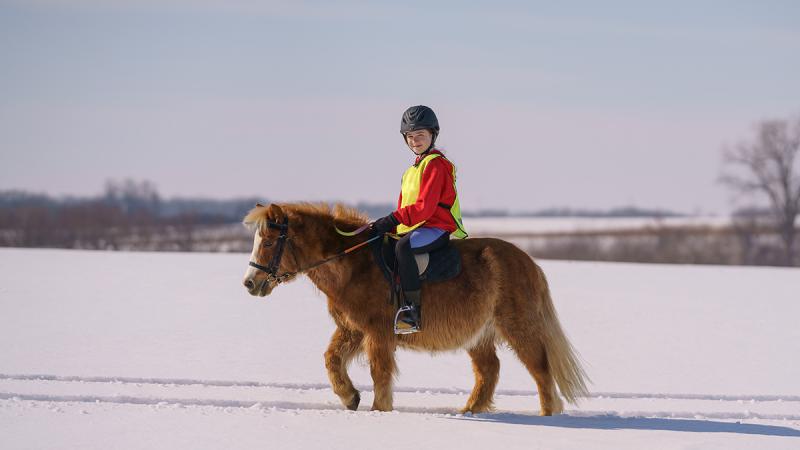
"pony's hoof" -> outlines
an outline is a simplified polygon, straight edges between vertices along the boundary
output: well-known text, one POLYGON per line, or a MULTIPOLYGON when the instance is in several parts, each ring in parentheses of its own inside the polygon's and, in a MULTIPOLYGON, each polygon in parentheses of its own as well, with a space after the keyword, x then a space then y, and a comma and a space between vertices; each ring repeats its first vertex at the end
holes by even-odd
POLYGON ((485 413, 493 412, 494 408, 490 406, 482 406, 480 407, 475 406, 471 407, 466 407, 460 410, 460 413, 466 415, 471 415, 485 413))
POLYGON ((360 403, 360 394, 357 390, 349 404, 345 405, 348 410, 356 411, 357 410, 360 403))

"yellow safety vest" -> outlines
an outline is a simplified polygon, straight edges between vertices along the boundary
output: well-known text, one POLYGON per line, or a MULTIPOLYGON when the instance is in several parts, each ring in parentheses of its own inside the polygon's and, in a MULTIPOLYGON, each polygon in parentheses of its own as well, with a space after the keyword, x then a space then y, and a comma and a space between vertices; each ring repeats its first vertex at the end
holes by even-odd
MULTIPOLYGON (((401 207, 405 207, 414 204, 417 200, 419 193, 423 173, 428 164, 435 158, 442 156, 436 152, 427 156, 417 165, 413 165, 406 170, 402 178, 401 185, 402 198, 401 207)), ((456 166, 450 162, 452 167, 453 187, 456 194, 454 202, 449 208, 451 214, 458 228, 450 235, 456 238, 462 239, 467 237, 468 235, 464 228, 460 209, 460 205, 458 195, 455 184, 456 180, 456 166)), ((401 224, 397 226, 397 234, 405 234, 423 225, 425 220, 412 226, 408 226, 401 224)))

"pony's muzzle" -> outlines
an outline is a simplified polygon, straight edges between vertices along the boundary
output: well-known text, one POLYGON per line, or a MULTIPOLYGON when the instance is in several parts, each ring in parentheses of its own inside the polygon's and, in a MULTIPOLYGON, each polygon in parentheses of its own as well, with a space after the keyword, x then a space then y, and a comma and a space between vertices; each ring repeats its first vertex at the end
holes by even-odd
POLYGON ((261 282, 257 281, 254 277, 246 277, 243 282, 244 287, 245 287, 250 295, 262 297, 268 295, 271 291, 273 286, 268 282, 267 278, 264 278, 261 282))

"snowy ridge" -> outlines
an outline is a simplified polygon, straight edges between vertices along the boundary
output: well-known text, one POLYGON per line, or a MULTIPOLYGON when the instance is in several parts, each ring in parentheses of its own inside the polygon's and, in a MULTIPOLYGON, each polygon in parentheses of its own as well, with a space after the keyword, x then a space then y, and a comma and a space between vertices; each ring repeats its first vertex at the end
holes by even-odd
MULTIPOLYGON (((311 383, 276 383, 240 381, 131 377, 63 376, 47 374, 0 374, 0 400, 64 403, 101 403, 158 407, 204 407, 277 410, 282 411, 344 411, 328 385, 311 383)), ((594 393, 585 400, 595 406, 603 406, 607 409, 568 409, 564 415, 576 417, 599 417, 634 418, 639 417, 689 419, 800 421, 796 396, 722 396, 695 394, 685 395, 627 393, 594 393), (650 403, 655 400, 668 400, 672 409, 662 409, 650 403)), ((460 389, 447 389, 399 387, 394 389, 398 397, 407 401, 396 406, 398 412, 422 414, 458 414, 458 408, 469 391, 460 389), (431 403, 431 396, 436 396, 438 401, 431 403)), ((522 391, 498 392, 496 414, 535 415, 531 405, 535 393, 522 391)), ((363 395, 372 396, 371 386, 360 386, 363 395)), ((365 401, 361 407, 362 411, 369 405, 365 401)))
POLYGON ((0 392, 0 399, 16 401, 35 401, 50 402, 109 403, 159 406, 209 406, 227 408, 273 408, 285 410, 299 409, 306 410, 341 410, 342 406, 331 404, 305 403, 264 401, 246 401, 211 399, 189 398, 173 398, 137 397, 122 395, 111 396, 27 394, 0 392))
MULTIPOLYGON (((158 406, 181 406, 185 407, 200 406, 207 406, 224 408, 267 409, 288 411, 293 410, 304 410, 321 411, 325 410, 346 412, 341 404, 335 403, 309 403, 285 401, 246 401, 211 399, 189 398, 171 398, 116 396, 66 395, 21 394, 0 392, 0 400, 78 403, 107 403, 158 406)), ((405 407, 398 407, 394 409, 399 412, 438 414, 455 414, 455 408, 405 407)))
MULTIPOLYGON (((79 382, 90 383, 113 383, 169 385, 192 385, 222 387, 257 387, 299 390, 330 390, 330 385, 321 383, 258 382, 254 381, 209 380, 178 378, 109 377, 95 376, 63 376, 47 374, 0 374, 0 380, 41 381, 79 382)), ((800 402, 800 395, 727 395, 705 394, 664 393, 592 392, 585 398, 596 399, 650 399, 728 401, 745 402, 800 402)), ((471 394, 470 390, 454 388, 408 387, 394 386, 392 391, 402 393, 453 394, 466 395, 471 394)), ((497 389, 495 395, 512 396, 539 396, 536 391, 497 389)), ((373 386, 365 385, 356 385, 357 389, 364 392, 371 392, 373 386)))
MULTIPOLYGON (((121 396, 63 395, 21 394, 0 392, 0 400, 81 403, 107 403, 158 406, 208 406, 224 408, 246 408, 284 410, 322 410, 341 411, 343 406, 332 403, 303 403, 284 401, 241 401, 233 400, 166 398, 121 396)), ((621 418, 643 417, 654 418, 743 420, 757 419, 761 420, 800 421, 800 415, 766 414, 751 412, 740 413, 732 412, 716 413, 712 412, 644 411, 607 411, 565 410, 564 414, 576 417, 584 417, 605 416, 621 418)), ((407 407, 397 407, 394 411, 421 414, 455 414, 455 408, 407 407)), ((498 410, 494 413, 509 413, 531 415, 530 411, 498 410)))

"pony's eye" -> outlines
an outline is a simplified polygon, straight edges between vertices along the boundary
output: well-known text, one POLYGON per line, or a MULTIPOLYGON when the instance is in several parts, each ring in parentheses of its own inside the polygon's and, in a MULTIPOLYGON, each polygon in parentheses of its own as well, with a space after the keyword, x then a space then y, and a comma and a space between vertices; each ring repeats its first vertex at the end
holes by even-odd
POLYGON ((269 247, 273 245, 274 244, 270 241, 266 241, 263 243, 263 247, 269 247))

